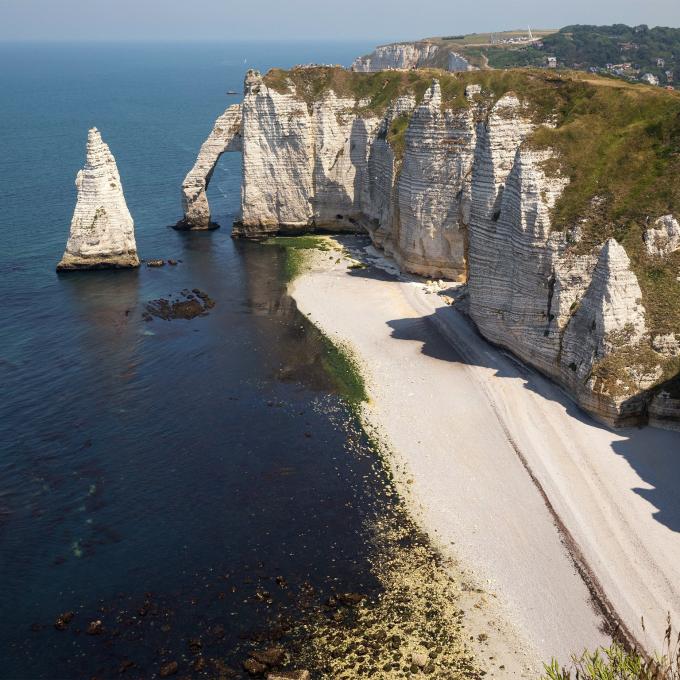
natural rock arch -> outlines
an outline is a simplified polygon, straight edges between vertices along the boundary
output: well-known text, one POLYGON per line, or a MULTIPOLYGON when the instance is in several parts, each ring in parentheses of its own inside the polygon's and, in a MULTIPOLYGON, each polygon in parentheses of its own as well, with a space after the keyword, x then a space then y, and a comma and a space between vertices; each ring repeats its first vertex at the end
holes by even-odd
POLYGON ((213 130, 200 149, 196 162, 184 181, 182 187, 182 200, 184 215, 183 219, 175 225, 175 229, 194 230, 216 229, 219 225, 211 221, 210 209, 206 192, 216 165, 223 153, 231 151, 242 151, 242 104, 231 105, 216 121, 213 130))

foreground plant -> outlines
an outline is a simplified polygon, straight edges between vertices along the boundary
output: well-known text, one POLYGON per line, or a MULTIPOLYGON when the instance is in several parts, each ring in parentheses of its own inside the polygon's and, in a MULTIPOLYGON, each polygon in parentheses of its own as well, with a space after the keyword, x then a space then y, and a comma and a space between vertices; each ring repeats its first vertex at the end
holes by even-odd
POLYGON ((585 651, 579 656, 573 655, 571 668, 561 667, 554 658, 549 665, 545 665, 545 673, 542 680, 610 680, 680 680, 680 633, 674 636, 669 616, 665 634, 662 654, 649 659, 635 649, 628 651, 622 644, 615 642, 610 647, 597 649, 593 652, 585 651))

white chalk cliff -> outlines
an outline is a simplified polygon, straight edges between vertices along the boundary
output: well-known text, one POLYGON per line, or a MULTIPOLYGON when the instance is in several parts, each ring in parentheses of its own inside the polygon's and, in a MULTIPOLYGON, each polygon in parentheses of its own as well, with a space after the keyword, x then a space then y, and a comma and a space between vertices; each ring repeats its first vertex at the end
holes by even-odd
POLYGON ((351 67, 355 72, 373 73, 384 70, 409 70, 421 68, 436 67, 443 68, 453 72, 468 71, 473 69, 468 60, 462 55, 448 48, 426 41, 414 41, 416 42, 397 43, 379 46, 372 53, 356 58, 351 67))
POLYGON ((447 69, 452 72, 461 72, 473 70, 473 66, 468 61, 465 57, 458 53, 451 51, 448 55, 447 69))
POLYGON ((134 224, 126 203, 116 162, 107 144, 103 142, 100 132, 93 127, 88 134, 86 163, 76 176, 77 202, 71 224, 69 237, 63 257, 57 266, 57 270, 138 267, 140 262, 137 253, 134 231, 134 224))
MULTIPOLYGON (((578 248, 581 238, 578 225, 564 231, 553 228, 550 215, 570 180, 549 169, 553 150, 530 145, 531 134, 551 121, 537 120, 518 96, 509 91, 498 99, 473 83, 465 91, 465 101, 444 108, 440 84, 435 79, 418 102, 412 94, 397 96, 380 114, 363 102, 327 89, 312 100, 297 92, 293 82, 273 90, 257 72, 250 71, 246 78, 240 133, 243 156, 242 220, 234 225, 234 237, 261 238, 271 234, 311 231, 365 231, 409 273, 467 281, 470 316, 486 339, 509 350, 567 388, 581 406, 608 423, 619 425, 641 421, 653 396, 646 391, 660 379, 662 367, 680 356, 680 345, 674 336, 650 336, 640 286, 624 247, 611 238, 593 248, 578 248)), ((644 236, 651 256, 661 257, 677 248, 677 223, 673 217, 662 217, 644 236)), ((666 420, 670 401, 663 402, 666 420)))
POLYGON ((356 58, 352 65, 352 70, 359 72, 375 72, 388 69, 412 69, 422 67, 429 63, 439 51, 439 47, 433 43, 425 42, 410 42, 408 43, 396 43, 377 47, 371 54, 356 58))
POLYGON ((242 128, 243 160, 242 217, 233 234, 253 238, 281 232, 293 233, 311 229, 334 231, 371 231, 376 242, 408 269, 421 274, 465 278, 465 221, 469 212, 470 176, 475 135, 471 110, 442 111, 439 83, 434 82, 417 108, 414 96, 397 97, 382 116, 356 113, 357 100, 339 97, 331 90, 310 106, 298 97, 293 87, 288 94, 267 87, 260 75, 251 71, 246 78, 242 128), (397 157, 388 140, 391 124, 404 117, 411 117, 402 158, 397 157))

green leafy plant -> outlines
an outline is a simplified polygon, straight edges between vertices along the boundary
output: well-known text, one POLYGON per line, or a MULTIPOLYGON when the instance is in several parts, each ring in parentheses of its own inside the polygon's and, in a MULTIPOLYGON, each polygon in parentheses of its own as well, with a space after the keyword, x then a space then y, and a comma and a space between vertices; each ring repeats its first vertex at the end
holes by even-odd
POLYGON ((610 647, 598 649, 594 651, 585 651, 579 656, 573 656, 570 668, 561 667, 557 660, 553 659, 550 664, 546 664, 542 680, 680 680, 680 634, 674 635, 669 617, 661 654, 649 659, 635 649, 629 650, 619 643, 613 643, 610 647))

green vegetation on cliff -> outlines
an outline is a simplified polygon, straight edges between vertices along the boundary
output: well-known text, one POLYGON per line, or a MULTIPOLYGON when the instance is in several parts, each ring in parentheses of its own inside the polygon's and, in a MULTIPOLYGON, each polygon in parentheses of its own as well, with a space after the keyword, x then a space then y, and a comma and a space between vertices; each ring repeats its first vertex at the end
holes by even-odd
POLYGON ((680 174, 680 97, 677 93, 600 78, 573 75, 564 78, 564 84, 556 92, 556 127, 540 127, 529 141, 533 144, 553 149, 557 154, 546 165, 549 173, 558 173, 569 178, 570 182, 555 206, 553 222, 555 230, 579 226, 583 238, 573 247, 576 252, 586 253, 612 236, 627 250, 642 290, 648 326, 652 334, 680 333, 680 251, 663 259, 651 257, 644 246, 643 234, 661 215, 680 214, 680 182, 674 181, 680 174))
POLYGON ((310 106, 322 99, 331 90, 339 97, 352 98, 357 101, 356 109, 366 115, 382 115, 390 104, 398 97, 405 94, 412 94, 421 99, 431 81, 427 71, 411 72, 389 71, 370 74, 358 73, 335 67, 319 67, 317 68, 296 68, 289 71, 278 69, 271 69, 264 77, 265 84, 279 93, 289 92, 289 87, 293 85, 298 96, 310 106))

